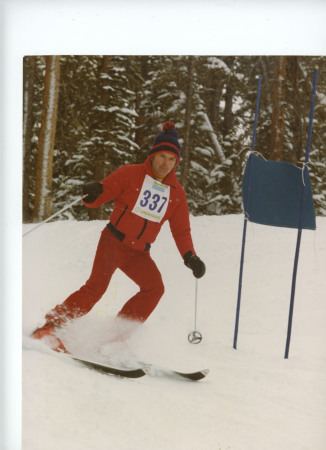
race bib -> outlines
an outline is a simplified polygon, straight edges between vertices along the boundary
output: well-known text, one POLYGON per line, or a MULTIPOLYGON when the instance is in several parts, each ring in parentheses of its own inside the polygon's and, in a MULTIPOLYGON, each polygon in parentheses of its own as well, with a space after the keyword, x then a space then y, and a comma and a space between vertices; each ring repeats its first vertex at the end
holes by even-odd
POLYGON ((148 220, 155 222, 161 222, 161 221, 165 214, 168 206, 170 194, 170 186, 165 185, 158 181, 157 181, 148 175, 146 175, 139 195, 136 203, 132 211, 135 214, 148 220))

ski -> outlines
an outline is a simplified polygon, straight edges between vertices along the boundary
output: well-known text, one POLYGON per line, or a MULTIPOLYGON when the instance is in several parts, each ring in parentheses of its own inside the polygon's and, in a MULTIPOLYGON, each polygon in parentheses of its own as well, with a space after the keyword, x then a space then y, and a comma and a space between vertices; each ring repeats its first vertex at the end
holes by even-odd
POLYGON ((209 369, 206 369, 202 370, 189 373, 186 373, 175 371, 174 372, 176 375, 189 380, 194 381, 198 381, 204 378, 208 375, 209 371, 209 369))
POLYGON ((160 367, 150 364, 141 362, 140 364, 146 374, 154 377, 156 376, 160 376, 172 378, 179 378, 186 379, 192 381, 198 381, 206 377, 209 373, 209 369, 207 369, 191 372, 182 372, 160 367))
POLYGON ((112 366, 108 364, 88 360, 72 355, 71 352, 59 350, 55 348, 50 349, 60 354, 64 357, 68 357, 73 360, 83 365, 100 372, 126 378, 139 378, 147 375, 157 377, 179 378, 194 381, 198 381, 206 377, 209 373, 209 369, 207 369, 191 372, 183 372, 171 369, 164 368, 157 365, 135 360, 133 364, 134 368, 122 368, 112 366))
POLYGON ((206 377, 209 372, 208 369, 191 372, 183 372, 177 371, 170 369, 162 368, 151 364, 140 362, 138 363, 140 367, 136 368, 121 368, 113 367, 108 365, 87 360, 83 359, 67 354, 71 358, 76 361, 82 364, 100 372, 117 376, 128 378, 139 378, 148 375, 155 377, 159 376, 171 378, 177 378, 186 379, 192 381, 198 381, 206 377))
POLYGON ((112 367, 104 364, 91 361, 83 359, 67 354, 70 358, 78 362, 97 371, 104 373, 122 377, 129 378, 139 378, 146 375, 146 372, 141 368, 136 368, 132 369, 112 367))

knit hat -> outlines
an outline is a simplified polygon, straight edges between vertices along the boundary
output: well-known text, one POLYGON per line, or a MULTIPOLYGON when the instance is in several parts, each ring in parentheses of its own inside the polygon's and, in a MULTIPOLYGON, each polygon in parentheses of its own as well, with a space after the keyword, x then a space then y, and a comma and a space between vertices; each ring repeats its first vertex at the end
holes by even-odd
POLYGON ((163 124, 162 131, 158 134, 154 140, 152 147, 148 153, 148 158, 159 152, 166 151, 172 153, 177 159, 176 165, 179 163, 181 148, 180 144, 178 140, 178 134, 175 128, 174 123, 168 121, 163 124))

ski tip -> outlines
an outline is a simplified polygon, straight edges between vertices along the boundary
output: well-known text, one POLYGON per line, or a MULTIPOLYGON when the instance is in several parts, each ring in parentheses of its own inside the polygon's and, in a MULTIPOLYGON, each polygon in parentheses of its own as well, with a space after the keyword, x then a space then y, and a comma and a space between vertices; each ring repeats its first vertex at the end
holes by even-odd
POLYGON ((206 369, 199 371, 196 377, 194 377, 194 379, 195 381, 200 380, 206 377, 209 373, 209 369, 206 369))
POLYGON ((191 381, 198 381, 204 378, 208 375, 209 371, 209 369, 205 369, 196 372, 188 373, 179 372, 175 372, 175 374, 183 378, 187 379, 191 381))

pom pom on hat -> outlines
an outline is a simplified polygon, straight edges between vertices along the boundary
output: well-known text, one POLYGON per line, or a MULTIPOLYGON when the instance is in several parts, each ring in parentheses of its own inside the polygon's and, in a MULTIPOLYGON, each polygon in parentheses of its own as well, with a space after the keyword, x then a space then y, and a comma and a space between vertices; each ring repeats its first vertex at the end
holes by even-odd
POLYGON ((172 153, 176 156, 177 160, 177 164, 179 163, 181 148, 180 144, 178 140, 178 134, 175 128, 175 124, 167 120, 162 127, 162 131, 158 134, 154 140, 153 145, 148 154, 148 157, 152 156, 157 153, 165 151, 172 153))
POLYGON ((165 122, 162 127, 163 132, 167 132, 167 130, 171 129, 175 129, 175 127, 174 123, 167 121, 169 122, 165 122))

